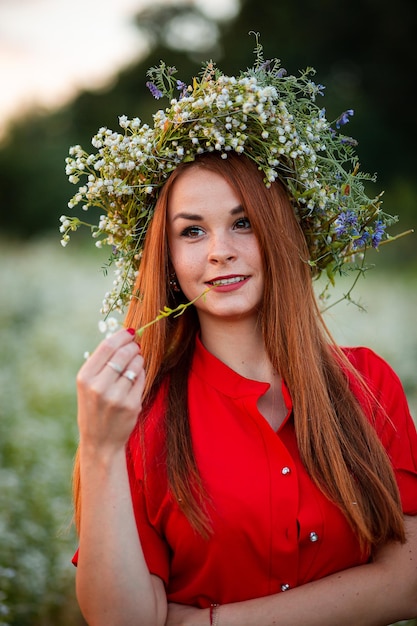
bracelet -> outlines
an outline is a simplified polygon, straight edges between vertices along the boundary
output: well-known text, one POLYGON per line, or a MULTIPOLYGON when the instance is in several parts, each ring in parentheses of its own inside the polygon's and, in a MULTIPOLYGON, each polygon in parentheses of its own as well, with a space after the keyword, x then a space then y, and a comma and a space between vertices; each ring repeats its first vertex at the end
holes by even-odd
POLYGON ((219 611, 220 605, 215 603, 216 604, 212 604, 211 603, 209 617, 210 615, 210 626, 218 626, 219 624, 219 611))

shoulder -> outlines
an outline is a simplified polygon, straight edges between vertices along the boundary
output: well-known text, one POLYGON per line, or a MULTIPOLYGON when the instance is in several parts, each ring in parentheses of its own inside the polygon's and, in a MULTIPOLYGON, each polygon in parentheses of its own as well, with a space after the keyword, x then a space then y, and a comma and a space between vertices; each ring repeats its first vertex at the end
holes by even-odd
POLYGON ((346 371, 352 391, 370 420, 378 430, 390 430, 399 432, 403 430, 414 431, 415 427, 411 416, 406 395, 401 380, 390 364, 382 357, 371 349, 366 347, 343 347, 342 350, 355 371, 359 376, 359 380, 352 372, 346 371))
POLYGON ((381 390, 381 386, 389 385, 392 391, 400 390, 402 393, 402 384, 399 377, 390 364, 384 358, 368 347, 359 346, 357 347, 341 347, 342 351, 352 366, 364 380, 374 394, 381 390))

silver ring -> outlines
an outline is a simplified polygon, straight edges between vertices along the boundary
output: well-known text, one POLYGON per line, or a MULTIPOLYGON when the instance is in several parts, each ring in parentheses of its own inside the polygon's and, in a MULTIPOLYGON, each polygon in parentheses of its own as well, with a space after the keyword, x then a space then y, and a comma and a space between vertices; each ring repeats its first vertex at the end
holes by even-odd
POLYGON ((123 369, 121 366, 114 362, 109 360, 109 361, 105 363, 120 375, 122 374, 123 370, 123 369))
POLYGON ((128 379, 132 384, 134 383, 137 377, 136 373, 131 370, 129 370, 127 369, 122 375, 128 379))

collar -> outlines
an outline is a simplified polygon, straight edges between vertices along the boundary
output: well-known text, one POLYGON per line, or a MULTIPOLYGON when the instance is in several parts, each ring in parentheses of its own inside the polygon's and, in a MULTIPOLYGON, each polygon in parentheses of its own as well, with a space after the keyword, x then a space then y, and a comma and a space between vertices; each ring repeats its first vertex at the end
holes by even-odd
MULTIPOLYGON (((258 398, 265 393, 270 387, 269 383, 246 378, 236 372, 216 357, 206 349, 198 335, 197 334, 192 365, 192 372, 211 386, 223 394, 234 399, 254 396, 258 398)), ((292 410, 292 402, 290 394, 284 381, 282 381, 282 391, 285 403, 289 412, 292 410)))

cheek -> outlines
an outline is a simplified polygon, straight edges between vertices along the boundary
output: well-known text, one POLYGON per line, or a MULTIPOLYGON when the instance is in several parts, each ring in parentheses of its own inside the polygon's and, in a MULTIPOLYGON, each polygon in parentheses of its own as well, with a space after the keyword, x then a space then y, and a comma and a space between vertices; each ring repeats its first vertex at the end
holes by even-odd
POLYGON ((170 244, 170 259, 177 275, 181 274, 186 277, 192 272, 196 270, 201 266, 205 259, 206 251, 202 245, 197 242, 192 243, 175 240, 170 244))
POLYGON ((194 272, 196 268, 196 260, 193 255, 187 254, 187 250, 179 250, 177 249, 172 251, 171 257, 171 261, 175 272, 179 281, 185 283, 192 278, 194 272))
POLYGON ((168 237, 168 249, 169 259, 176 273, 180 271, 181 266, 183 263, 182 259, 183 255, 181 248, 175 240, 173 241, 171 237, 168 237))
POLYGON ((182 269, 186 263, 185 258, 187 257, 177 249, 174 246, 174 248, 170 250, 170 259, 175 271, 177 274, 181 273, 182 269))
POLYGON ((263 257, 257 242, 255 240, 247 249, 248 260, 249 259, 252 266, 258 268, 263 275, 263 257))

